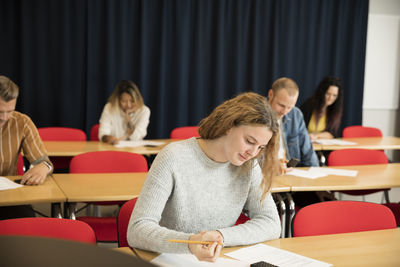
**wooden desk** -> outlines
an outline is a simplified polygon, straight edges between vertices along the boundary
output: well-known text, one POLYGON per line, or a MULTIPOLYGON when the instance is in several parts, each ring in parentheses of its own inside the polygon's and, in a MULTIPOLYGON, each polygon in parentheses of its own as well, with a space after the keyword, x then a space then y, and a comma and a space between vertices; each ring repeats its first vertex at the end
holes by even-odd
MULTIPOLYGON (((19 188, 8 190, 0 190, 0 206, 25 205, 39 203, 52 203, 52 217, 61 217, 61 211, 60 202, 65 202, 67 198, 58 186, 55 181, 52 177, 48 177, 45 182, 41 185, 35 186, 24 186, 19 188)), ((20 176, 8 176, 6 177, 12 180, 20 179, 20 176)))
POLYGON ((145 180, 147 173, 102 173, 88 174, 54 174, 54 179, 59 187, 65 195, 68 203, 68 208, 67 217, 74 219, 75 217, 75 207, 77 202, 115 201, 126 201, 138 196, 145 180))
POLYGON ((354 170, 358 170, 358 175, 354 177, 331 175, 315 179, 310 179, 298 177, 290 175, 285 175, 278 178, 280 182, 291 186, 291 192, 302 191, 312 191, 345 190, 383 189, 385 188, 400 187, 400 163, 391 163, 389 164, 369 165, 347 166, 336 166, 331 168, 354 170))
POLYGON ((112 145, 97 141, 45 141, 43 142, 47 150, 49 156, 73 156, 84 153, 88 152, 97 151, 104 151, 108 150, 133 152, 134 153, 146 155, 151 155, 159 153, 163 147, 167 144, 171 142, 178 141, 177 139, 159 139, 155 140, 145 140, 148 141, 164 142, 166 144, 155 147, 147 147, 143 146, 131 148, 118 148, 112 145))
MULTIPOLYGON (((329 235, 289 238, 273 240, 264 242, 264 244, 289 251, 318 260, 333 264, 335 266, 400 266, 400 228, 393 229, 329 235)), ((159 254, 136 249, 140 257, 148 261, 150 261, 159 254)), ((229 247, 223 248, 221 255, 225 253, 233 251, 243 247, 229 247)), ((116 248, 115 250, 132 255, 135 254, 128 248, 116 248)))
POLYGON ((354 145, 322 145, 322 150, 330 151, 331 150, 336 150, 354 148, 358 148, 378 150, 400 150, 400 137, 384 136, 386 137, 374 137, 352 138, 344 138, 340 140, 343 140, 358 143, 354 145))

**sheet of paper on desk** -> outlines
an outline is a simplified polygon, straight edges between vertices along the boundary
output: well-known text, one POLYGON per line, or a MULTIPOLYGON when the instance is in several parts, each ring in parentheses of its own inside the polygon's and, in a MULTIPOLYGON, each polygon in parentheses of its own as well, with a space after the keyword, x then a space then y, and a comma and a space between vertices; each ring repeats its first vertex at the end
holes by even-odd
POLYGON ((328 175, 324 173, 323 172, 306 170, 302 170, 294 168, 294 169, 286 173, 287 175, 291 175, 301 177, 303 178, 314 179, 326 176, 328 175))
POLYGON ((205 267, 209 266, 228 267, 249 267, 249 264, 235 260, 223 258, 218 258, 216 262, 212 263, 212 262, 199 261, 194 255, 190 254, 179 254, 163 253, 151 261, 152 263, 162 267, 188 267, 186 266, 195 267, 205 267))
POLYGON ((244 248, 225 254, 225 255, 239 260, 251 264, 256 262, 263 261, 282 267, 289 266, 287 267, 300 266, 306 266, 319 267, 332 266, 332 264, 327 263, 316 260, 294 253, 263 244, 259 244, 244 248))
POLYGON ((18 188, 23 186, 23 185, 15 183, 9 179, 5 177, 0 177, 0 190, 5 190, 18 188))
POLYGON ((357 176, 358 172, 357 170, 350 170, 331 168, 324 168, 316 167, 312 167, 308 170, 312 172, 315 171, 321 172, 327 175, 334 175, 345 176, 349 176, 353 177, 357 176))
POLYGON ((164 142, 149 141, 143 140, 139 140, 141 141, 119 141, 119 143, 114 146, 118 148, 128 147, 132 147, 149 146, 159 146, 164 144, 164 142))
POLYGON ((353 145, 358 144, 355 142, 347 141, 339 139, 318 139, 312 142, 324 145, 353 145))

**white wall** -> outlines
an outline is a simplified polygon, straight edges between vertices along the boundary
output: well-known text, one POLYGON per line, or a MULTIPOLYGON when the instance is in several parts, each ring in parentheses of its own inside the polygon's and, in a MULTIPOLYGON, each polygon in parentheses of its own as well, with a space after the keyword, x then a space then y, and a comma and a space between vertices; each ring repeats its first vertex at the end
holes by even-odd
MULTIPOLYGON (((400 136, 400 29, 400 0, 370 0, 367 38, 365 76, 364 83, 363 116, 362 125, 376 127, 382 130, 383 134, 389 136, 400 136)), ((400 188, 395 188, 390 190, 390 198, 391 202, 400 202, 400 188)), ((386 151, 389 157, 394 161, 400 162, 400 151, 386 151)), ((377 193, 366 197, 366 201, 381 202, 382 193, 377 193)), ((358 197, 351 197, 343 196, 343 199, 361 199, 358 197)))

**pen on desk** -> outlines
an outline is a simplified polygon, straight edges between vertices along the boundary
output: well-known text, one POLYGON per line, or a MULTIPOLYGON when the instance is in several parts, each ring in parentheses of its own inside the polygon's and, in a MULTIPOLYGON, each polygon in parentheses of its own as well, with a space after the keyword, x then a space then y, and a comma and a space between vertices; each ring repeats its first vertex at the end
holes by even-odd
MULTIPOLYGON (((193 244, 197 244, 210 245, 214 243, 213 241, 201 241, 187 240, 183 240, 169 239, 168 242, 182 243, 193 244)), ((220 242, 217 243, 222 246, 224 245, 220 242)))

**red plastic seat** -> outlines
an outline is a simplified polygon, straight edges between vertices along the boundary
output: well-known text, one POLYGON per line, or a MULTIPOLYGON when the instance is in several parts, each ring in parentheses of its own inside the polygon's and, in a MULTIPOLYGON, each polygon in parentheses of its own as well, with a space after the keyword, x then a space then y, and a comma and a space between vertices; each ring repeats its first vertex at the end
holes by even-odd
POLYGON ((39 218, 23 218, 3 220, 0 221, 0 235, 20 235, 29 236, 46 237, 77 241, 95 244, 96 240, 95 234, 92 228, 84 222, 66 219, 37 217, 39 218))
MULTIPOLYGON (((41 128, 38 128, 39 135, 43 141, 85 141, 87 140, 85 132, 79 129, 74 128, 62 127, 45 127, 41 128)), ((50 157, 51 162, 52 161, 55 171, 60 170, 64 170, 68 168, 72 157, 50 157)))
POLYGON ((396 221, 398 227, 400 227, 400 203, 384 203, 386 204, 382 204, 388 207, 393 213, 395 217, 396 221))
POLYGON ((96 124, 92 126, 90 133, 90 140, 93 141, 99 141, 98 135, 100 124, 96 124))
MULTIPOLYGON (((339 166, 358 165, 381 164, 388 164, 388 160, 387 157, 383 151, 363 149, 343 149, 341 150, 332 151, 329 155, 328 160, 328 166, 339 166)), ((382 191, 386 192, 385 195, 388 203, 388 189, 378 189, 374 190, 359 190, 337 191, 345 194, 354 195, 365 195, 374 193, 382 191)), ((379 177, 376 178, 379 179, 379 177)))
POLYGON ((21 154, 18 155, 17 170, 17 175, 23 175, 24 173, 24 163, 23 158, 21 154))
POLYGON ((183 127, 179 127, 172 130, 170 134, 170 138, 173 139, 187 139, 193 137, 200 137, 199 133, 198 132, 198 126, 187 126, 183 127))
POLYGON ((357 125, 355 126, 349 126, 343 129, 343 130, 342 134, 343 138, 347 138, 364 137, 381 137, 383 136, 381 130, 377 128, 373 127, 369 127, 357 125))
POLYGON ((122 206, 119 211, 117 219, 118 244, 119 247, 129 247, 129 245, 127 241, 127 230, 131 215, 137 200, 137 198, 128 201, 124 204, 122 206))
MULTIPOLYGON (((143 155, 128 152, 118 151, 98 151, 94 152, 90 152, 78 155, 71 160, 70 169, 70 173, 110 173, 133 172, 147 172, 148 168, 147 161, 143 155)), ((108 242, 117 242, 118 239, 117 234, 117 226, 116 217, 105 217, 84 216, 76 218, 87 223, 95 230, 97 241, 108 242)), ((98 205, 121 205, 125 203, 124 201, 110 201, 108 202, 98 202, 92 203, 98 205)), ((111 180, 109 184, 113 184, 111 180)))
POLYGON ((374 203, 354 201, 328 201, 313 204, 300 209, 293 219, 293 237, 331 234, 354 232, 396 228, 396 221, 394 216, 390 209, 383 205, 374 203))

